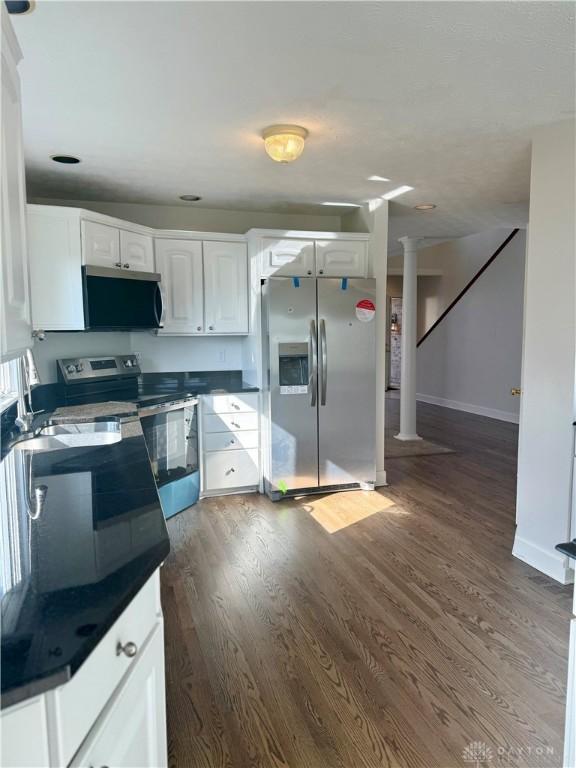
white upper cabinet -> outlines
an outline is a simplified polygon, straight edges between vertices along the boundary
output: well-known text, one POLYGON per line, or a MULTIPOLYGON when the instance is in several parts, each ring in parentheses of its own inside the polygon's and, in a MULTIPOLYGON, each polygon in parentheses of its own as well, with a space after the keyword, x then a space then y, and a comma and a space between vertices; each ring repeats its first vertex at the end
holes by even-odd
POLYGON ((248 333, 248 316, 247 251, 245 243, 204 241, 204 283, 205 305, 205 332, 222 334, 235 333, 248 333))
POLYGON ((123 268, 130 269, 137 271, 150 272, 154 272, 154 253, 152 236, 120 229, 120 258, 123 268))
POLYGON ((120 241, 119 230, 114 227, 90 221, 82 221, 82 243, 83 263, 87 265, 114 268, 120 268, 122 264, 120 257, 120 241))
POLYGON ((51 330, 62 331, 85 330, 81 266, 82 260, 79 218, 70 216, 69 209, 52 206, 29 205, 27 211, 29 260, 30 268, 30 291, 33 328, 37 330, 51 330))
POLYGON ((316 272, 319 277, 366 277, 366 243, 361 241, 327 240, 317 240, 316 244, 316 272))
POLYGON ((314 240, 309 240, 282 238, 270 238, 264 237, 262 241, 262 258, 261 273, 262 277, 273 276, 313 276, 315 272, 314 240))
POLYGON ((187 334, 204 332, 203 272, 202 263, 202 241, 183 240, 155 239, 156 267, 161 276, 161 287, 164 304, 164 332, 187 334))
POLYGON ((2 239, 0 257, 1 262, 0 329, 0 360, 9 360, 19 356, 28 347, 32 346, 28 275, 28 262, 26 236, 24 161, 23 157, 20 84, 17 68, 21 55, 4 3, 2 3, 1 68, 1 221, 2 239))

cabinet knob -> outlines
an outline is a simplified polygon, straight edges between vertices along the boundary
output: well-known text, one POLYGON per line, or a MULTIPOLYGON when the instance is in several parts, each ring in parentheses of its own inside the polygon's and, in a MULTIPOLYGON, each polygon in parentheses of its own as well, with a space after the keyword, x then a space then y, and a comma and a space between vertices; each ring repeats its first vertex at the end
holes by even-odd
POLYGON ((324 270, 320 269, 319 272, 319 274, 322 274, 320 275, 324 274, 324 270))
POLYGON ((209 328, 209 330, 214 330, 214 326, 212 325, 210 325, 209 328))
POLYGON ((132 659, 137 654, 138 650, 137 645, 133 642, 128 642, 123 645, 119 640, 116 647, 116 656, 123 654, 132 659))
POLYGON ((116 262, 115 265, 116 267, 120 268, 122 267, 122 263, 120 262, 116 262))
POLYGON ((309 275, 313 274, 312 273, 312 270, 308 270, 307 273, 309 275))
POLYGON ((202 330, 202 326, 197 326, 197 331, 201 331, 202 330))
POLYGON ((128 269, 130 268, 130 264, 128 263, 124 263, 123 266, 124 268, 128 269))

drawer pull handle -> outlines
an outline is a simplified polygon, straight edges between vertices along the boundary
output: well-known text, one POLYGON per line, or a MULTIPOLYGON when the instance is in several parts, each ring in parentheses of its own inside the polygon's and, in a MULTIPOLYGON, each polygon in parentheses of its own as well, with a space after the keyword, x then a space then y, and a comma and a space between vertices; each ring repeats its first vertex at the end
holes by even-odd
POLYGON ((227 470, 226 475, 230 475, 228 474, 233 473, 235 472, 235 469, 233 468, 229 468, 231 469, 227 470))
POLYGON ((232 407, 236 409, 236 410, 240 410, 240 408, 239 404, 233 402, 232 405, 232 407))
POLYGON ((233 421, 231 422, 232 426, 233 426, 239 429, 240 427, 240 425, 236 422, 233 421))
POLYGON ((116 647, 116 655, 118 656, 124 653, 128 658, 132 658, 136 656, 138 649, 136 644, 132 642, 128 642, 123 645, 119 640, 116 647))
POLYGON ((121 262, 117 262, 116 261, 115 266, 120 268, 122 267, 122 263, 121 262))

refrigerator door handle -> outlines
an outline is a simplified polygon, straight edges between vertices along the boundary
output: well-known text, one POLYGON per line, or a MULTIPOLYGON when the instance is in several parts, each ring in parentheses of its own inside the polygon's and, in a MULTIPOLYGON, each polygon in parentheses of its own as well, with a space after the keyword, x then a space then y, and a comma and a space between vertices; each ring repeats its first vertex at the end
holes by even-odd
POLYGON ((308 371, 309 369, 308 385, 311 392, 311 399, 310 403, 311 407, 315 407, 317 400, 318 368, 318 361, 317 338, 315 321, 312 319, 310 322, 310 328, 308 348, 308 371))
POLYGON ((319 323, 320 360, 320 406, 326 406, 327 386, 327 354, 326 329, 325 320, 321 319, 319 323))

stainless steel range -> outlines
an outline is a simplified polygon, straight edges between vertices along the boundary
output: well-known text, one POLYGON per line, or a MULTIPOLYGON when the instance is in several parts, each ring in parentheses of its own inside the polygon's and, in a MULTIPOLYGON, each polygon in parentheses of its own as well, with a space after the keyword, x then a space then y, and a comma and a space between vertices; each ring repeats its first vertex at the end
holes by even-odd
POLYGON ((197 397, 185 392, 171 393, 145 390, 142 384, 140 366, 136 355, 121 355, 84 358, 68 358, 58 360, 58 379, 64 385, 65 397, 67 405, 80 405, 113 401, 135 403, 138 411, 165 516, 169 517, 196 502, 199 494, 198 438, 197 431, 197 397))

